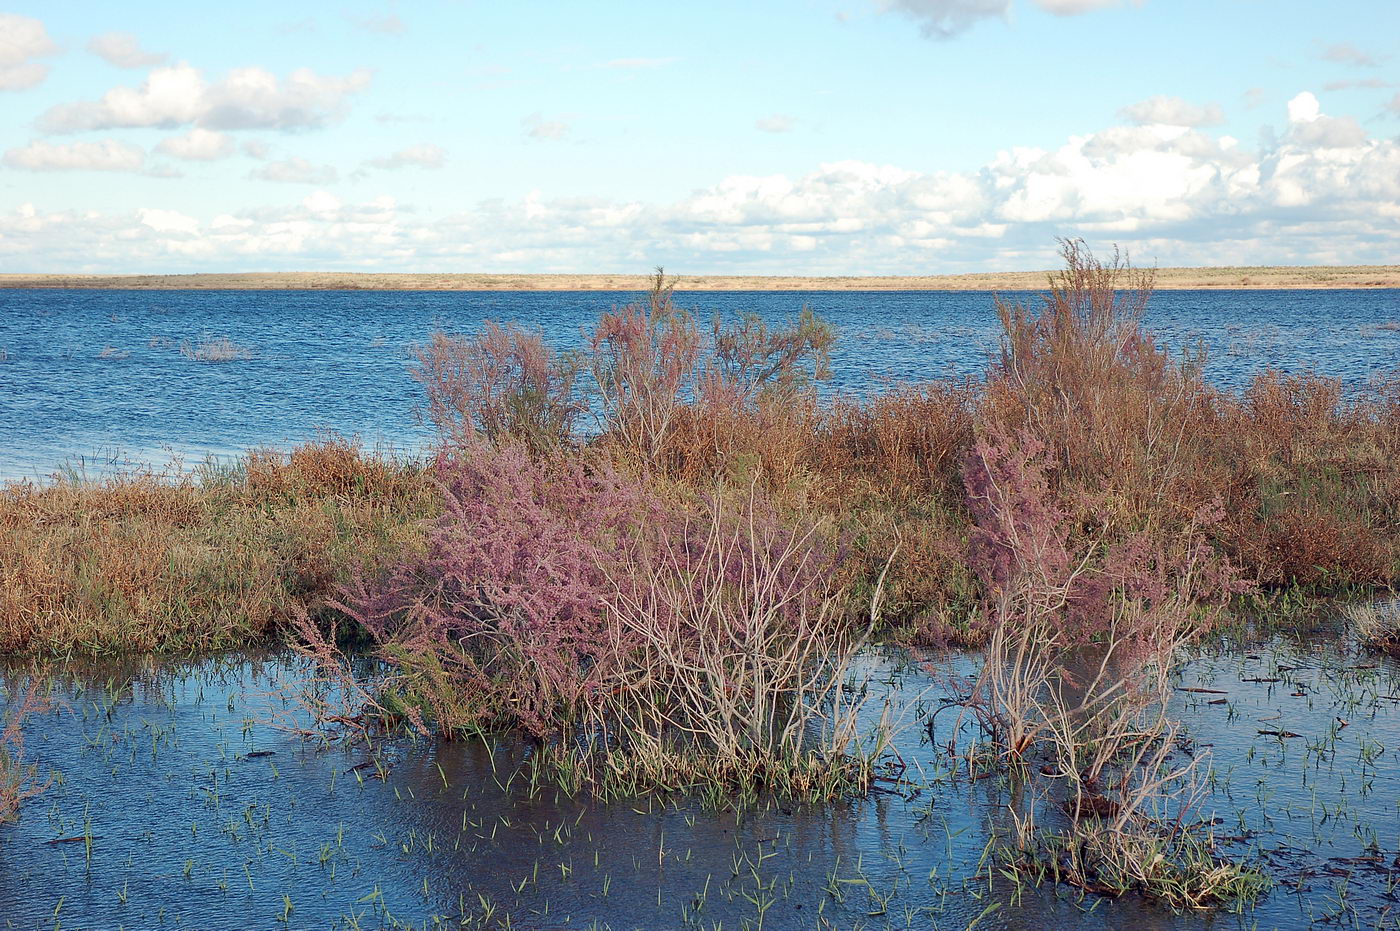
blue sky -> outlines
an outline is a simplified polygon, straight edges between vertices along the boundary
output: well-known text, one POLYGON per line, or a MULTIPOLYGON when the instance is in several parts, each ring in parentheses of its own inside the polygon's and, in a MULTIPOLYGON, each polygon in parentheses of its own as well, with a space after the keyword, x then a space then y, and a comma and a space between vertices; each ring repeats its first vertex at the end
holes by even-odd
POLYGON ((1211 0, 803 0, 695 5, 644 3, 95 3, 70 1, 0 6, 0 272, 168 272, 290 269, 627 272, 662 264, 679 273, 918 274, 1051 266, 1057 235, 1128 247, 1139 261, 1176 265, 1400 262, 1400 1, 1211 0))

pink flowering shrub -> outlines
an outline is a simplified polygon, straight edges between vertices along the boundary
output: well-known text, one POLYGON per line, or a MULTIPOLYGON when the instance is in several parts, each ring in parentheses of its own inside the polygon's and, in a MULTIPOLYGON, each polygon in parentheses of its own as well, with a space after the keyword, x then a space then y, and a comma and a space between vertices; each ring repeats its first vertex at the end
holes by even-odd
MULTIPOLYGON (((650 784, 715 780, 744 786, 780 778, 788 792, 867 778, 870 760, 858 748, 857 711, 864 698, 846 690, 850 665, 874 622, 852 624, 834 580, 842 553, 825 523, 783 520, 757 490, 718 492, 697 505, 660 499, 597 461, 529 454, 523 447, 476 444, 440 457, 436 468, 446 507, 427 532, 426 548, 382 578, 360 577, 337 606, 367 630, 394 671, 389 690, 372 696, 372 710, 453 734, 517 728, 536 736, 606 732, 600 751, 611 773, 650 784)), ((309 656, 332 656, 312 631, 302 631, 309 656)))
POLYGON ((602 601, 614 584, 621 555, 636 545, 638 534, 659 522, 659 505, 638 486, 601 466, 591 468, 578 458, 532 456, 520 445, 475 445, 457 454, 442 454, 436 466, 446 512, 429 527, 425 552, 408 558, 384 580, 358 579, 338 605, 373 635, 385 654, 411 678, 415 699, 426 704, 427 714, 449 731, 506 722, 541 735, 586 709, 627 648, 625 638, 606 624, 602 601))
POLYGON ((976 442, 965 460, 963 473, 973 525, 968 548, 970 565, 982 583, 988 601, 999 606, 984 613, 989 620, 1010 615, 1024 622, 1034 616, 1053 618, 1053 634, 1062 646, 1081 644, 1110 634, 1131 639, 1175 642, 1178 630, 1193 619, 1202 633, 1232 595, 1249 589, 1237 570, 1210 546, 1206 533, 1224 518, 1218 503, 1199 510, 1187 525, 1170 529, 1121 525, 1109 514, 1092 523, 1078 522, 1056 496, 1055 463, 1046 445, 1028 428, 1016 433, 992 425, 976 442))

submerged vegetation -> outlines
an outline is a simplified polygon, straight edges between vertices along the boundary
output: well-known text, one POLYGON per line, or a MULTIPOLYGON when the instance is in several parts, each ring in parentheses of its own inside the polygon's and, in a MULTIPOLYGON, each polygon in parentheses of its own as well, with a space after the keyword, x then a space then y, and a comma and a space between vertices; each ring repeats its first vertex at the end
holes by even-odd
MULTIPOLYGON (((415 356, 438 446, 430 462, 399 461, 332 437, 282 453, 253 451, 232 468, 8 485, 0 491, 0 653, 214 649, 287 635, 352 706, 321 717, 359 730, 395 724, 448 737, 522 735, 534 749, 528 764, 569 789, 612 796, 658 789, 825 800, 900 781, 905 761, 885 758, 892 724, 857 669, 870 644, 981 646, 982 661, 940 713, 958 714, 963 743, 948 749, 970 780, 995 775, 1014 795, 1001 855, 1014 875, 1055 878, 1098 893, 1140 892, 1179 907, 1203 907, 1257 895, 1265 881, 1255 869, 1219 856, 1198 810, 1205 768, 1167 707, 1180 654, 1243 603, 1390 585, 1400 552, 1400 380, 1384 380, 1353 396, 1322 375, 1268 372, 1237 393, 1207 383, 1202 352, 1163 349, 1142 326, 1153 277, 1066 242, 1065 265, 1039 307, 998 301, 1003 343, 981 378, 903 384, 867 398, 819 397, 836 333, 809 311, 778 327, 753 316, 701 325, 659 272, 645 301, 604 313, 578 353, 557 353, 535 331, 490 323, 475 335, 434 334, 415 356), (371 684, 353 676, 349 647, 371 653, 385 673, 371 684)), ((0 737, 0 817, 26 790, 16 716, 0 737)), ((1360 638, 1388 647, 1397 641, 1392 615, 1357 617, 1360 638)), ((243 349, 202 347, 191 358, 227 361, 243 349)))

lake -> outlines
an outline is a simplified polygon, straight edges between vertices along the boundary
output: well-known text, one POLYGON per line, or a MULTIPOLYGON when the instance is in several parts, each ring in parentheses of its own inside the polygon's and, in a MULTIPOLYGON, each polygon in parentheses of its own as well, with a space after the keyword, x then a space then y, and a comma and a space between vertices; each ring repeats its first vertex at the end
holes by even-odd
MULTIPOLYGON (((581 331, 601 312, 638 297, 632 293, 586 292, 108 291, 0 289, 0 478, 40 477, 66 462, 93 473, 127 462, 164 464, 174 454, 191 464, 209 454, 232 455, 253 446, 283 446, 314 437, 321 428, 362 436, 367 443, 414 448, 428 437, 412 416, 420 391, 408 374, 410 348, 439 327, 468 332, 489 318, 537 327, 560 349, 580 345, 581 331), (248 357, 219 363, 192 360, 180 348, 225 338, 248 350, 248 357)), ((1162 291, 1154 296, 1146 323, 1169 346, 1203 342, 1209 350, 1208 377, 1217 384, 1236 387, 1267 366, 1332 374, 1355 386, 1400 365, 1400 290, 1162 291)), ((999 332, 992 295, 972 292, 841 292, 708 292, 677 294, 677 301, 703 318, 752 310, 771 322, 785 320, 807 305, 839 329, 828 390, 862 395, 898 381, 981 372, 999 332)), ((1007 297, 1035 300, 1030 292, 1007 297)))

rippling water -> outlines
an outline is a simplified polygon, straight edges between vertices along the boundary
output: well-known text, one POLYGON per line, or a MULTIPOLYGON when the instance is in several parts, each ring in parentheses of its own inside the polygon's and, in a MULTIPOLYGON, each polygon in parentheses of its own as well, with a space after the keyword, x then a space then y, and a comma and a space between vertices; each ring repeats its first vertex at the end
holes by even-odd
MULTIPOLYGON (((581 330, 602 311, 635 298, 629 293, 585 292, 76 291, 0 290, 0 477, 40 476, 73 459, 98 470, 115 460, 163 462, 175 453, 190 459, 303 440, 326 428, 397 446, 415 446, 426 437, 412 416, 419 390, 408 376, 408 348, 440 326, 469 331, 486 319, 513 320, 539 327, 560 348, 578 345, 581 330), (182 345, 224 338, 248 350, 250 357, 222 363, 200 362, 179 352, 182 345)), ((1219 385, 1238 385, 1264 366, 1315 370, 1357 384, 1400 365, 1400 290, 1248 291, 1165 291, 1154 296, 1147 323, 1169 345, 1203 340, 1210 352, 1208 376, 1219 385)), ((980 371, 997 338, 997 322, 991 294, 958 292, 707 292, 678 295, 678 302, 708 317, 752 309, 771 321, 788 318, 807 304, 839 328, 830 390, 862 394, 896 381, 980 371)))
MULTIPOLYGON (((1223 853, 1260 865, 1278 885, 1242 914, 1170 911, 1132 897, 1111 901, 1057 886, 1018 890, 982 858, 988 839, 1009 827, 1005 780, 952 778, 945 748, 957 719, 943 714, 932 743, 923 724, 944 693, 931 671, 968 674, 977 658, 953 653, 917 667, 894 654, 870 656, 873 693, 889 695, 906 727, 895 736, 907 783, 833 805, 762 806, 742 813, 708 810, 687 796, 644 797, 606 805, 513 780, 518 745, 387 739, 365 746, 323 746, 269 726, 286 707, 278 694, 307 672, 296 659, 239 654, 195 662, 144 660, 77 662, 49 671, 55 701, 26 724, 26 758, 62 778, 24 807, 18 823, 0 827, 0 923, 14 928, 340 928, 459 927, 544 928, 995 928, 1098 929, 1393 927, 1400 878, 1400 664, 1365 653, 1327 630, 1245 643, 1217 639, 1183 664, 1175 708, 1188 730, 1208 788, 1191 820, 1204 819, 1223 853)), ((22 667, 0 663, 0 695, 26 679, 22 667)))

